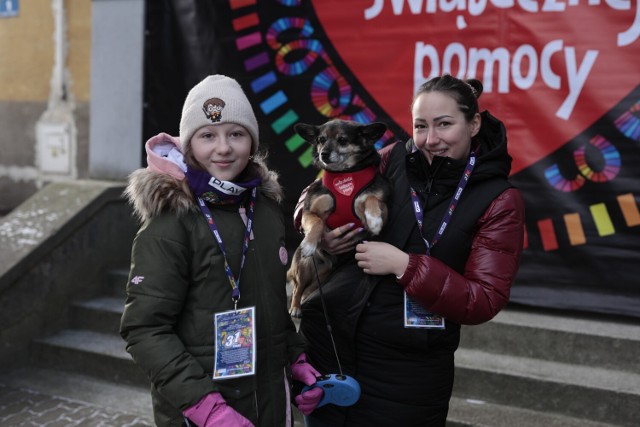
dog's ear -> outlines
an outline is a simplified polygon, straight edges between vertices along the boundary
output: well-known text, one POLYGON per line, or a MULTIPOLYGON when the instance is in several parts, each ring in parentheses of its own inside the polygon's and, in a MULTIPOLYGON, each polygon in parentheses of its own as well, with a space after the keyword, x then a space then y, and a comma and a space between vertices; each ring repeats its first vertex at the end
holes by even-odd
POLYGON ((318 127, 313 125, 302 123, 296 123, 294 127, 295 132, 305 140, 311 143, 313 143, 318 135, 318 127))
POLYGON ((367 125, 363 125, 360 130, 361 135, 368 141, 374 143, 380 139, 383 136, 387 129, 387 125, 382 122, 374 122, 367 125))

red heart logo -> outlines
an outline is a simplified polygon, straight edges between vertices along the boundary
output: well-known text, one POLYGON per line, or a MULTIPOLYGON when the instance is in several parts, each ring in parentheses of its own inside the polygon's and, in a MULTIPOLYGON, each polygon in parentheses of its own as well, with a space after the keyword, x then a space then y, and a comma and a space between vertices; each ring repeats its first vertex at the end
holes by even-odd
POLYGON ((346 175, 348 176, 338 177, 333 180, 333 185, 336 190, 340 193, 345 196, 350 196, 354 189, 354 181, 352 175, 346 175))
POLYGON ((339 0, 313 1, 318 18, 341 59, 367 91, 396 122, 411 134, 410 104, 417 85, 431 77, 447 72, 462 78, 476 77, 483 82, 484 90, 479 105, 503 121, 507 127, 513 174, 546 157, 589 127, 629 94, 639 83, 640 11, 637 4, 626 0, 614 0, 593 5, 577 0, 501 0, 457 2, 442 0, 363 0, 347 2, 339 0))

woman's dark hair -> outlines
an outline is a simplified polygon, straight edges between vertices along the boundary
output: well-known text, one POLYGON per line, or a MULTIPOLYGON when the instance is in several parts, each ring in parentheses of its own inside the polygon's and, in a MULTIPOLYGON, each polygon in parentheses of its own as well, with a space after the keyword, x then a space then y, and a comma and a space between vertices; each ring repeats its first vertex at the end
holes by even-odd
POLYGON ((482 83, 476 79, 461 80, 448 74, 445 74, 439 77, 435 77, 422 84, 417 91, 412 102, 412 106, 418 96, 424 93, 437 92, 447 92, 455 99, 466 120, 469 121, 479 112, 478 99, 482 93, 483 89, 482 83))

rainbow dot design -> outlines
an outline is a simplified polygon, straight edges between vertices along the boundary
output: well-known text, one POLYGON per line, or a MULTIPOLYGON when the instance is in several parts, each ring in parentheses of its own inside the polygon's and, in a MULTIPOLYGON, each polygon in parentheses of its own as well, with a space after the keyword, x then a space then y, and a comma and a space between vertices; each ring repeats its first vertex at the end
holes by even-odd
MULTIPOLYGON (((311 147, 295 133, 291 134, 292 127, 300 118, 298 113, 293 109, 285 91, 280 89, 278 75, 289 76, 297 76, 309 71, 312 66, 323 65, 313 76, 309 96, 311 102, 319 113, 328 118, 341 118, 362 123, 370 123, 376 119, 376 115, 362 98, 357 95, 344 77, 335 67, 321 41, 313 38, 315 29, 309 20, 296 16, 282 17, 274 21, 263 34, 260 29, 260 17, 256 10, 257 0, 230 0, 229 4, 235 15, 231 25, 236 33, 235 46, 243 59, 244 69, 252 75, 259 76, 250 82, 251 89, 260 99, 259 108, 270 121, 270 125, 275 134, 285 136, 284 147, 292 153, 304 150, 298 157, 299 164, 305 168, 311 166, 313 160, 311 147), (285 34, 297 34, 297 38, 293 40, 289 37, 281 37, 285 34)), ((379 149, 396 136, 389 129, 375 145, 379 149)), ((277 0, 281 5, 293 8, 301 6, 300 0, 277 0)))
POLYGON ((593 182, 608 182, 615 178, 619 173, 621 166, 621 159, 619 151, 606 139, 599 135, 597 135, 589 141, 590 146, 594 147, 601 156, 604 161, 604 166, 601 171, 596 171, 589 166, 586 153, 587 149, 587 145, 584 145, 574 151, 573 155, 575 163, 579 172, 574 178, 570 179, 563 177, 557 164, 553 164, 544 171, 545 177, 551 186, 563 192, 573 192, 581 188, 587 180, 593 182))
MULTIPOLYGON (((610 212, 617 209, 622 213, 627 227, 633 227, 640 226, 640 211, 635 196, 631 193, 626 193, 616 197, 617 205, 608 205, 604 203, 596 203, 589 206, 590 217, 585 218, 589 222, 590 220, 594 224, 598 236, 602 237, 613 236, 616 232, 616 227, 613 222, 610 212)), ((579 213, 567 213, 563 217, 568 239, 571 246, 583 245, 588 243, 588 238, 584 229, 584 220, 579 213)), ((556 228, 551 218, 545 218, 537 221, 538 232, 540 236, 543 249, 547 251, 558 250, 559 246, 556 228)), ((528 247, 528 240, 524 247, 528 247)), ((620 225, 618 229, 623 228, 620 225)))
POLYGON ((626 136, 631 139, 636 141, 640 141, 640 118, 638 117, 640 114, 640 101, 638 101, 627 111, 614 121, 614 123, 619 130, 626 136))
POLYGON ((309 69, 320 57, 329 65, 331 62, 321 42, 315 39, 307 38, 312 36, 314 30, 310 23, 306 20, 301 18, 296 18, 289 17, 279 19, 271 25, 266 34, 266 41, 269 47, 276 53, 275 58, 276 69, 285 75, 300 75, 309 69), (279 34, 293 30, 297 30, 303 39, 293 41, 283 45, 278 39, 279 34), (300 50, 305 52, 304 57, 292 62, 287 62, 287 57, 294 52, 300 55, 300 50))
POLYGON ((572 179, 568 179, 563 177, 561 173, 557 164, 554 164, 546 169, 545 169, 544 173, 545 177, 551 186, 563 192, 572 192, 577 190, 583 186, 586 180, 582 175, 578 174, 572 179))
MULTIPOLYGON (((313 38, 315 29, 309 20, 296 16, 278 18, 263 34, 256 0, 230 0, 229 4, 234 13, 232 27, 236 33, 235 45, 247 71, 255 78, 248 83, 259 101, 259 108, 269 121, 274 133, 283 137, 283 145, 289 153, 298 153, 297 161, 304 168, 310 167, 313 161, 311 147, 291 129, 300 118, 283 87, 279 76, 296 76, 313 71, 308 98, 318 112, 328 118, 338 117, 363 123, 374 122, 377 116, 349 83, 332 61, 320 38, 313 38), (282 37, 284 33, 297 35, 297 37, 282 37)), ((611 236, 627 227, 640 227, 640 214, 638 196, 632 193, 618 195, 616 200, 605 203, 595 203, 585 207, 586 211, 562 213, 560 217, 539 218, 528 231, 524 230, 525 248, 530 249, 530 233, 538 233, 543 251, 553 251, 568 243, 572 246, 589 244, 590 240, 611 236), (613 218, 625 218, 616 224, 613 218)), ((615 180, 621 169, 621 157, 616 147, 601 135, 596 135, 586 144, 572 152, 577 172, 574 177, 567 178, 562 175, 558 163, 545 168, 544 176, 553 188, 566 193, 580 190, 586 182, 603 183, 615 180), (594 157, 599 155, 604 165, 594 170, 594 157)), ((640 141, 640 102, 639 100, 613 122, 619 131, 633 141, 640 141)), ((297 13, 294 9, 301 6, 301 0, 275 0, 280 4, 291 8, 293 16, 297 13)), ((389 129, 376 145, 379 149, 396 136, 389 129)))
POLYGON ((599 236, 609 236, 615 234, 615 228, 611 219, 609 212, 605 203, 598 203, 590 206, 590 211, 597 229, 599 236))
POLYGON ((556 234, 552 219, 547 218, 537 221, 538 231, 540 236, 543 248, 546 251, 550 251, 557 250, 559 246, 558 245, 557 235, 556 234))
POLYGON ((586 243, 586 238, 580 216, 578 213, 565 214, 563 218, 568 235, 571 246, 582 245, 586 243))
POLYGON ((314 78, 311 88, 311 98, 314 105, 319 112, 327 117, 336 117, 340 115, 349 104, 351 99, 351 88, 343 77, 332 67, 328 67, 314 78), (332 100, 330 96, 330 90, 333 85, 337 85, 338 93, 338 97, 332 100))
POLYGON ((618 150, 608 141, 603 137, 598 135, 590 140, 590 144, 598 149, 598 151, 602 156, 605 162, 604 168, 598 172, 590 168, 585 157, 586 145, 574 151, 574 158, 580 172, 587 180, 594 182, 606 182, 611 180, 617 176, 620 170, 621 164, 621 159, 618 150))
POLYGON ((300 4, 300 0, 277 0, 277 2, 285 6, 291 6, 289 7, 301 5, 300 4))
POLYGON ((638 205, 633 194, 631 193, 621 195, 617 196, 617 200, 620 208, 622 212, 625 222, 628 227, 632 227, 640 225, 640 212, 638 208, 638 205))
MULTIPOLYGON (((617 148, 601 135, 597 135, 588 142, 590 146, 584 145, 573 152, 573 157, 579 172, 573 179, 567 179, 562 176, 556 163, 543 171, 547 180, 554 188, 564 192, 572 192, 578 190, 588 181, 596 183, 603 183, 611 181, 619 174, 621 167, 621 157, 617 148), (598 171, 594 170, 589 164, 587 157, 587 150, 589 146, 595 148, 591 152, 600 154, 605 165, 598 171)), ((608 206, 604 203, 596 203, 589 206, 590 220, 593 224, 599 237, 613 236, 617 230, 610 213, 612 209, 619 209, 623 216, 627 227, 632 227, 640 225, 640 212, 635 198, 632 193, 617 196, 617 206, 608 206)), ((579 213, 566 213, 563 218, 570 246, 583 245, 589 242, 583 226, 584 222, 579 213)), ((559 248, 558 239, 552 218, 538 220, 537 224, 542 246, 545 251, 551 251, 559 248)), ((616 121, 616 125, 629 137, 636 135, 640 121, 633 113, 640 111, 640 103, 636 103, 629 112, 625 113, 616 121)))

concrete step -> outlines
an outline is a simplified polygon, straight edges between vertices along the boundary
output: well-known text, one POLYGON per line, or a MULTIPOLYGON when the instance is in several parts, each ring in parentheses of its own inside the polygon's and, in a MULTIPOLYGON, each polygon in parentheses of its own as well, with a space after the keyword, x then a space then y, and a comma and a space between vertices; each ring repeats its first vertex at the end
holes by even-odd
POLYGON ((477 400, 540 412, 623 426, 636 426, 640 417, 640 375, 624 371, 569 364, 484 351, 461 348, 456 352, 456 375, 454 389, 454 395, 459 398, 477 400))
MULTIPOLYGON (((508 308, 487 324, 463 328, 460 348, 456 354, 456 377, 448 427, 503 427, 516 425, 520 427, 635 426, 640 413, 640 364, 636 363, 640 350, 640 325, 624 320, 598 319, 508 308)), ((124 349, 125 343, 117 334, 124 303, 128 270, 110 270, 105 281, 107 296, 74 304, 71 310, 71 326, 77 328, 62 331, 57 335, 34 342, 33 348, 40 366, 126 384, 148 387, 148 382, 124 349)), ((302 425, 300 414, 296 411, 296 426, 302 425)))
MULTIPOLYGON (((20 373, 11 381, 26 385, 30 384, 30 390, 46 395, 53 394, 60 395, 68 390, 78 390, 78 394, 70 398, 87 399, 83 390, 99 387, 104 390, 92 395, 102 399, 110 399, 118 395, 129 396, 132 390, 137 392, 144 391, 146 397, 140 401, 144 407, 143 418, 131 421, 129 416, 115 415, 117 420, 127 420, 113 424, 104 423, 99 425, 119 427, 125 425, 133 427, 152 425, 152 413, 148 381, 142 372, 134 363, 125 349, 125 343, 118 334, 120 320, 124 307, 124 292, 115 291, 116 296, 107 296, 79 302, 73 304, 70 313, 71 325, 77 329, 67 329, 53 336, 35 341, 32 345, 32 361, 38 368, 29 370, 44 372, 37 377, 37 383, 20 380, 20 373), (60 381, 55 375, 61 376, 64 380, 60 381)), ((293 406, 294 427, 304 427, 302 414, 293 406)), ((114 285, 122 281, 123 274, 126 280, 128 272, 123 270, 114 272, 111 276, 114 285)), ((138 395, 127 397, 138 399, 138 395)), ((4 383, 0 376, 0 386, 4 383)), ((116 404, 124 403, 117 400, 116 404)), ((100 400, 96 404, 101 405, 100 400)))
POLYGON ((129 270, 127 269, 111 269, 106 272, 105 283, 104 281, 105 291, 105 296, 121 297, 124 300, 126 297, 126 287, 128 278, 129 270))
MULTIPOLYGON (((101 361, 114 355, 114 348, 124 347, 124 342, 118 334, 120 322, 126 298, 126 288, 129 270, 125 269, 110 269, 105 276, 105 296, 78 302, 72 305, 70 313, 70 321, 71 327, 79 329, 63 331, 56 336, 41 340, 33 345, 37 353, 42 346, 42 352, 51 351, 63 358, 73 359, 76 357, 85 358, 84 354, 88 352, 92 358, 101 361), (90 345, 97 340, 102 345, 90 345), (105 349, 107 354, 101 355, 101 349, 105 349), (88 349, 79 342, 93 347, 88 349), (115 341, 113 335, 118 335, 115 341)), ((95 369, 88 360, 86 364, 79 365, 85 367, 86 374, 111 380, 124 376, 128 376, 133 363, 126 351, 122 352, 117 351, 115 355, 118 360, 108 362, 120 366, 124 365, 122 359, 126 359, 124 373, 117 372, 117 366, 113 366, 113 375, 108 375, 103 368, 95 369)), ((148 387, 148 382, 140 370, 130 379, 126 383, 148 387)), ((293 406, 293 427, 303 427, 304 423, 302 414, 293 406)), ((63 369, 73 372, 78 370, 74 363, 65 361, 63 369)), ((299 319, 294 319, 297 326, 299 319)))
POLYGON ((120 320, 123 312, 125 299, 121 297, 102 297, 84 301, 78 302, 72 305, 70 313, 70 324, 72 328, 82 329, 105 333, 118 334, 119 330, 120 320))
POLYGON ((613 424, 602 423, 537 411, 496 404, 492 404, 482 400, 464 399, 453 397, 450 403, 450 409, 447 421, 447 427, 564 427, 614 427, 613 424))
POLYGON ((55 335, 34 341, 31 352, 34 364, 45 368, 58 369, 90 376, 106 380, 144 387, 148 387, 149 381, 140 369, 135 364, 125 349, 125 343, 118 335, 78 329, 65 329, 55 335))
POLYGON ((516 356, 573 364, 627 371, 640 375, 640 364, 637 357, 640 352, 640 320, 619 319, 552 312, 533 311, 524 309, 506 308, 491 321, 481 325, 462 327, 460 347, 516 356))

